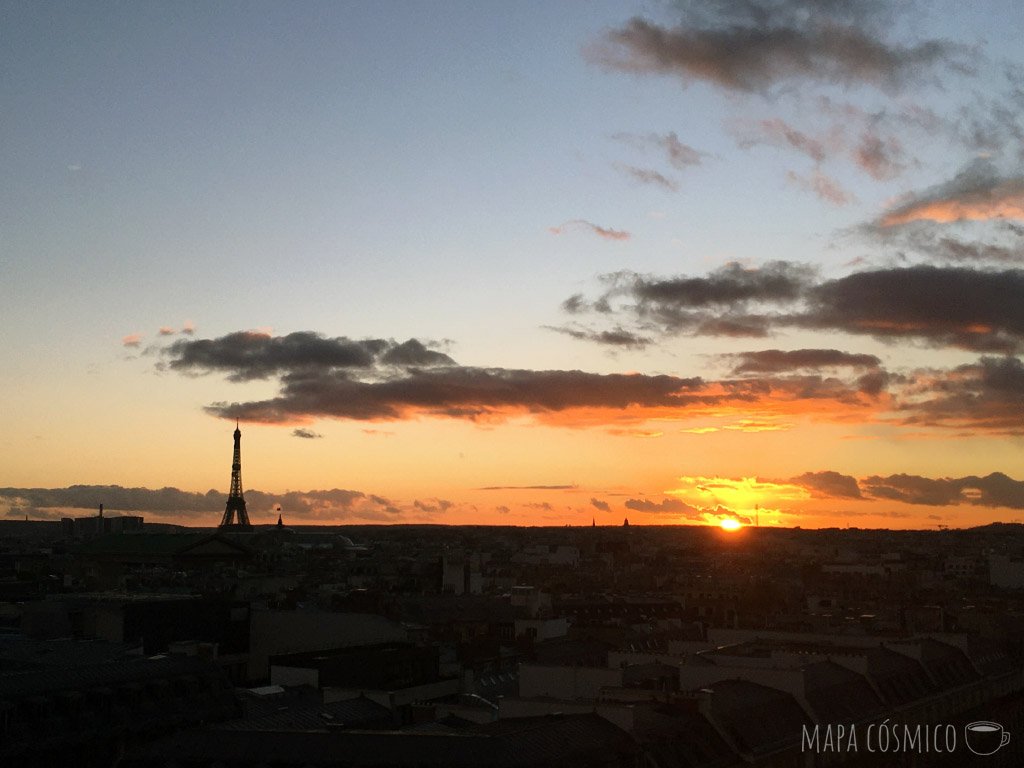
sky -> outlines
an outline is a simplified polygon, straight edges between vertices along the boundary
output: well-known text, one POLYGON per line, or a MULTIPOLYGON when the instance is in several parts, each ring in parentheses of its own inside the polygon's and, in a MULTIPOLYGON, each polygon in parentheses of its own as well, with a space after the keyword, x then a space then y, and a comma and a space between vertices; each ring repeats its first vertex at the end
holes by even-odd
POLYGON ((706 0, 698 2, 24 2, 0 1, 0 360, 0 517, 41 519, 94 514, 97 505, 163 522, 213 526, 225 510, 236 419, 242 431, 243 486, 252 522, 421 523, 528 525, 717 524, 726 519, 765 526, 937 528, 1024 520, 1024 61, 1019 45, 1024 13, 1014 0, 899 2, 880 0, 706 0))

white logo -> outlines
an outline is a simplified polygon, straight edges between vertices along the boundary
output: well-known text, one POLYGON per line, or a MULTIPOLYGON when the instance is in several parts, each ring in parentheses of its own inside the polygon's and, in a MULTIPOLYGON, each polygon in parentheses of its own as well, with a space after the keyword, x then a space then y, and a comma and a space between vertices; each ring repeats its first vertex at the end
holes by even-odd
POLYGON ((965 725, 965 740, 968 747, 975 754, 984 756, 993 754, 1010 741, 1010 733, 1005 731, 1004 727, 998 723, 990 721, 976 721, 965 725))

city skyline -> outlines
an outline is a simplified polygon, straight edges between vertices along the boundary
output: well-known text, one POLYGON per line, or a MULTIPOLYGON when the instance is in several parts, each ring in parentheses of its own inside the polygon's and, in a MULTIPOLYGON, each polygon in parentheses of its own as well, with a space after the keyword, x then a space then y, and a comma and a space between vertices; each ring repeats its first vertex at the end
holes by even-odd
POLYGON ((0 517, 48 519, 105 508, 188 525, 217 525, 229 491, 231 431, 241 423, 246 500, 252 524, 344 522, 558 525, 759 522, 761 526, 935 528, 1024 520, 1024 364, 1024 61, 1019 52, 1020 10, 1007 0, 980 4, 754 0, 743 3, 378 4, 60 5, 0 4, 5 45, 0 159, 9 180, 0 196, 0 303, 4 308, 0 517))

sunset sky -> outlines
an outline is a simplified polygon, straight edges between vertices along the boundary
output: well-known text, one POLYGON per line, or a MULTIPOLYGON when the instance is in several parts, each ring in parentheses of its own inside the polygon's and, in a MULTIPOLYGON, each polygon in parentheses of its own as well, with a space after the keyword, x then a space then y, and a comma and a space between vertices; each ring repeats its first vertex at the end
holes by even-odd
POLYGON ((773 526, 929 528, 1024 520, 1024 15, 1018 1, 726 0, 695 2, 0 2, 0 352, 0 516, 36 519, 92 514, 98 503, 154 521, 210 526, 220 520, 229 486, 233 429, 241 423, 244 485, 251 521, 326 522, 413 522, 539 525, 717 523, 726 517, 773 526))

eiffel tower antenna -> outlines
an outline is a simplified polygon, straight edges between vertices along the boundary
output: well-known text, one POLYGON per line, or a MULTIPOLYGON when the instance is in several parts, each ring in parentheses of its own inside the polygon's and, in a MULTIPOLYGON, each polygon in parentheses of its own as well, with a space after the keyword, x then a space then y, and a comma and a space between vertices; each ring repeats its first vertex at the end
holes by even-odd
POLYGON ((220 528, 235 531, 248 531, 252 528, 248 516, 242 489, 241 476, 241 433, 237 419, 234 434, 234 443, 230 490, 220 528))

